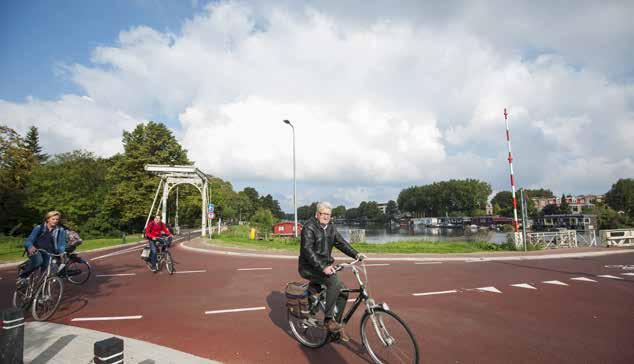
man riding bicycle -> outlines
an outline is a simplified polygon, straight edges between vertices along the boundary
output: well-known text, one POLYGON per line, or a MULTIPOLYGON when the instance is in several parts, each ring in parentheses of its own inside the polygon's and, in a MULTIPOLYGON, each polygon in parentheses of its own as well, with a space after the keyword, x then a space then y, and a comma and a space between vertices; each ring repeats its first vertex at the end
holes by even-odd
POLYGON ((170 238, 174 237, 173 236, 167 227, 165 223, 161 222, 161 215, 157 214, 154 219, 150 222, 146 228, 145 235, 149 242, 150 248, 150 256, 151 270, 154 272, 158 271, 157 262, 157 248, 156 244, 158 239, 162 234, 166 234, 170 238))
POLYGON ((309 219, 303 227, 301 234, 301 246, 299 260, 299 274, 310 281, 312 286, 326 285, 325 325, 330 332, 339 333, 342 341, 349 341, 340 322, 349 295, 341 290, 345 288, 339 279, 333 266, 334 260, 331 254, 333 246, 352 258, 363 260, 365 256, 357 252, 341 235, 330 221, 332 208, 330 204, 326 202, 318 203, 315 217, 309 219), (337 318, 334 314, 335 305, 337 309, 337 318))
POLYGON ((43 223, 34 227, 31 233, 25 241, 24 246, 28 253, 29 257, 29 262, 22 272, 20 273, 16 285, 20 286, 24 284, 27 278, 32 272, 38 268, 45 269, 49 266, 50 255, 41 253, 38 249, 54 254, 59 254, 64 252, 66 244, 66 229, 60 223, 61 214, 57 211, 50 211, 45 216, 43 223))

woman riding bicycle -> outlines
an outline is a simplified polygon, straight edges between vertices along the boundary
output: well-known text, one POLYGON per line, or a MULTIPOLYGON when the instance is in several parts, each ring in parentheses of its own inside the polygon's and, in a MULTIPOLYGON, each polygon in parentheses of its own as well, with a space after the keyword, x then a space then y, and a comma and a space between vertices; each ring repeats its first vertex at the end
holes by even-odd
POLYGON ((44 250, 50 253, 57 254, 64 252, 66 244, 66 229, 60 224, 61 214, 57 211, 50 211, 45 215, 43 223, 35 227, 25 241, 24 246, 28 253, 29 257, 29 263, 19 275, 16 285, 20 286, 24 284, 28 276, 37 268, 46 269, 49 263, 50 255, 38 251, 38 249, 44 250))
POLYGON ((158 271, 157 262, 157 248, 156 243, 158 238, 164 233, 169 237, 174 237, 168 229, 165 223, 161 222, 161 215, 157 214, 155 217, 148 225, 145 232, 145 235, 148 240, 150 247, 150 257, 151 268, 153 272, 158 271))
POLYGON ((316 216, 307 221, 302 230, 301 237, 301 246, 299 260, 299 274, 304 278, 310 280, 312 285, 326 285, 325 325, 330 332, 338 332, 342 341, 349 341, 340 323, 348 296, 347 293, 343 293, 344 286, 337 276, 333 266, 334 260, 331 254, 333 246, 352 258, 361 260, 366 257, 357 252, 341 235, 330 221, 332 208, 328 202, 319 202, 317 206, 316 216), (335 305, 337 309, 337 318, 334 314, 335 305))

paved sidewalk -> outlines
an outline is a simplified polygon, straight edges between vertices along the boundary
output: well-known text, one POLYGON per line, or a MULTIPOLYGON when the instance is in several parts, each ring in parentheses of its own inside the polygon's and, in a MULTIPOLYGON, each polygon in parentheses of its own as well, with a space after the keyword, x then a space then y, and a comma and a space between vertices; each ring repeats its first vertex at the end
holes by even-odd
MULTIPOLYGON (((553 259, 591 257, 618 254, 634 253, 634 248, 579 247, 581 248, 570 248, 548 249, 528 252, 514 251, 491 252, 430 254, 413 253, 409 254, 389 254, 367 253, 369 260, 382 261, 507 261, 553 259)), ((297 259, 298 255, 288 252, 271 250, 271 251, 252 249, 228 247, 213 243, 203 238, 197 238, 180 244, 183 248, 194 251, 224 255, 265 258, 280 259, 297 259)), ((334 249, 332 254, 339 259, 350 259, 334 249)))
MULTIPOLYGON (((70 363, 79 364, 92 364, 94 343, 116 335, 77 327, 45 322, 29 322, 25 324, 24 364, 66 364, 70 363)), ((144 364, 190 364, 220 363, 165 347, 134 339, 118 336, 124 340, 124 357, 125 363, 144 364)))

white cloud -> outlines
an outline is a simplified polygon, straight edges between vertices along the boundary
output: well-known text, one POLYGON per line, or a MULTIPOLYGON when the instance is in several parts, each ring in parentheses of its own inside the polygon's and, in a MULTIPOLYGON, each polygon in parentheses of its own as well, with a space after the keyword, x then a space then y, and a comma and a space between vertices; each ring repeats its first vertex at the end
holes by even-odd
POLYGON ((46 101, 29 98, 23 103, 14 103, 0 100, 0 120, 9 122, 8 125, 24 135, 30 126, 37 126, 40 133, 40 141, 45 152, 49 154, 68 152, 75 149, 83 149, 107 156, 122 151, 121 138, 123 131, 132 129, 136 124, 136 120, 124 112, 101 106, 88 96, 65 95, 56 101, 46 101))
MULTIPOLYGON (((614 79, 628 69, 633 47, 612 46, 610 42, 621 37, 632 38, 633 28, 614 4, 596 9, 594 5, 567 7, 499 7, 470 2, 434 7, 406 1, 401 8, 381 4, 360 8, 327 1, 308 7, 292 2, 271 4, 235 2, 214 3, 185 23, 178 34, 164 33, 142 26, 121 32, 116 46, 95 48, 91 64, 70 66, 71 78, 86 92, 86 98, 68 95, 57 101, 28 101, 24 103, 0 102, 0 116, 22 129, 31 123, 81 125, 87 135, 73 144, 102 153, 113 153, 122 128, 132 128, 132 114, 138 121, 157 115, 178 119, 182 128, 176 132, 194 160, 206 171, 227 179, 263 183, 280 182, 277 195, 289 197, 286 183, 291 177, 291 129, 281 121, 289 118, 297 128, 297 178, 305 184, 300 196, 307 201, 327 199, 355 204, 361 199, 394 200, 400 187, 442 179, 474 177, 490 181, 496 189, 506 188, 508 178, 502 109, 509 106, 518 180, 523 184, 570 192, 603 192, 616 178, 634 175, 631 157, 634 153, 634 85, 626 79, 614 79), (590 21, 593 11, 601 24, 611 18, 616 26, 593 32, 590 21), (608 173, 582 176, 602 165, 608 173), (549 21, 566 10, 566 16, 556 24, 549 21), (109 118, 114 121, 103 131, 100 124, 109 118), (108 143, 98 140, 105 131, 108 143)), ((43 133, 58 141, 72 134, 44 127, 43 133)))

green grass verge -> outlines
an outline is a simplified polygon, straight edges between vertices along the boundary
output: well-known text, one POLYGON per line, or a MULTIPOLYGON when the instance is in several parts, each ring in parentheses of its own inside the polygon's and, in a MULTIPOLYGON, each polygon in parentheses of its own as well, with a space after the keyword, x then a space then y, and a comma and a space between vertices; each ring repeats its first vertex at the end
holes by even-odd
MULTIPOLYGON (((352 245, 356 250, 366 253, 464 253, 500 251, 505 251, 514 250, 514 247, 508 244, 499 245, 487 242, 432 242, 411 240, 413 241, 406 241, 390 242, 382 244, 356 243, 352 245)), ((275 238, 268 240, 249 240, 247 236, 248 233, 246 227, 237 227, 211 240, 211 244, 221 245, 227 247, 245 248, 261 250, 270 250, 285 251, 299 253, 299 241, 295 239, 275 238)))
MULTIPOLYGON (((0 236, 0 263, 15 262, 27 259, 22 256, 23 250, 23 244, 25 239, 20 237, 18 238, 14 237, 0 236)), ((122 240, 120 237, 112 238, 105 237, 107 238, 89 239, 84 241, 77 250, 79 252, 90 250, 122 244, 122 240)), ((137 240, 129 237, 126 242, 131 242, 137 240)))

